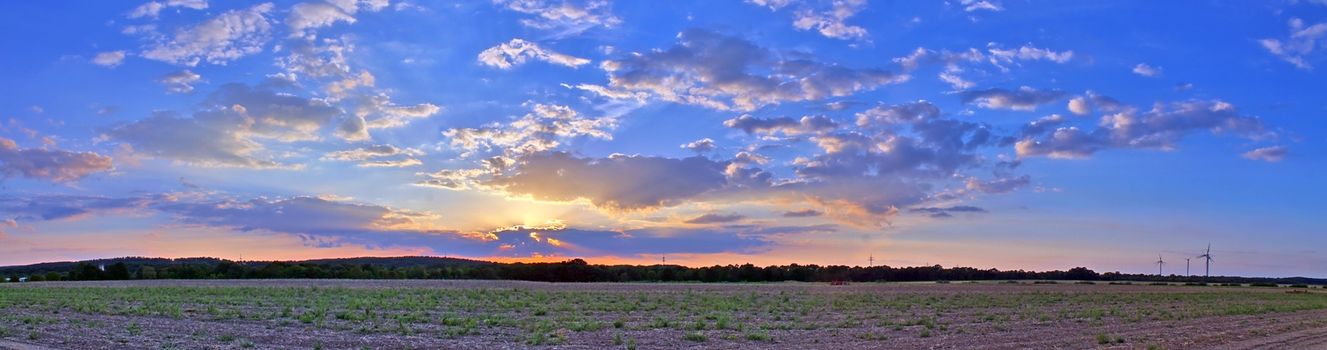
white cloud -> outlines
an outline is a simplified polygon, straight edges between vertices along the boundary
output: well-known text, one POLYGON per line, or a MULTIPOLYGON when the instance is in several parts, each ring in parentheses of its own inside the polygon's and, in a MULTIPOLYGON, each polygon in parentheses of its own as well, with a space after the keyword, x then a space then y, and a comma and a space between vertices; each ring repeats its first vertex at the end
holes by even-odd
POLYGON ((171 36, 154 38, 155 42, 147 47, 142 53, 142 57, 174 64, 189 66, 194 66, 203 61, 213 64, 223 65, 231 61, 260 52, 270 39, 271 22, 268 17, 274 8, 273 3, 264 3, 242 10, 230 10, 196 25, 178 30, 171 36))
POLYGON ((533 15, 533 17, 521 20, 522 24, 528 27, 550 31, 554 37, 566 37, 576 35, 595 27, 611 28, 621 24, 622 20, 611 13, 611 1, 605 0, 493 0, 494 4, 524 14, 533 15))
POLYGON ((154 19, 158 18, 160 11, 172 7, 179 7, 197 10, 203 10, 208 8, 208 3, 204 0, 168 0, 164 2, 154 1, 142 4, 131 11, 127 17, 132 19, 139 18, 149 18, 154 19))
POLYGON ((1086 99, 1080 96, 1081 97, 1076 97, 1070 100, 1067 107, 1071 112, 1077 115, 1086 115, 1091 113, 1091 108, 1086 99))
POLYGON ((535 43, 519 39, 513 39, 508 42, 486 49, 478 55, 478 61, 485 65, 502 69, 509 69, 524 64, 527 60, 532 59, 574 68, 590 63, 590 60, 563 54, 544 48, 535 43))
POLYGON ((194 90, 192 84, 201 80, 201 75, 187 69, 167 74, 157 81, 165 86, 167 91, 173 93, 188 93, 194 90))
POLYGON ((126 57, 125 51, 110 51, 108 52, 101 52, 96 54, 92 60, 92 63, 100 66, 109 67, 114 67, 120 65, 126 57))
POLYGON ((389 5, 388 0, 329 0, 325 1, 306 2, 297 4, 291 7, 290 14, 286 19, 286 23, 292 31, 291 36, 308 35, 307 30, 330 26, 338 22, 355 23, 354 15, 361 10, 376 12, 381 10, 389 5))
POLYGON ((587 137, 603 139, 612 139, 611 130, 616 127, 616 119, 607 117, 597 118, 586 118, 568 106, 536 104, 531 112, 507 124, 494 123, 478 128, 463 128, 449 129, 442 134, 449 138, 452 146, 470 153, 500 148, 506 156, 512 156, 553 150, 567 140, 579 137, 587 137))
POLYGON ((690 150, 697 153, 703 153, 711 151, 716 148, 714 140, 709 138, 705 138, 685 144, 679 146, 684 149, 690 150))
POLYGON ((1160 67, 1153 67, 1148 65, 1144 63, 1139 63, 1133 68, 1132 72, 1138 75, 1148 77, 1154 77, 1160 75, 1162 71, 1160 67))
POLYGON ((329 26, 338 22, 355 23, 356 19, 353 17, 352 12, 348 12, 337 6, 323 2, 307 2, 296 4, 291 7, 290 13, 286 18, 286 23, 292 32, 292 35, 301 35, 304 30, 329 26))
POLYGON ((1258 148, 1241 154, 1242 157, 1248 159, 1276 163, 1274 162, 1279 162, 1287 156, 1288 150, 1283 146, 1275 146, 1271 147, 1258 148))
MULTIPOLYGON (((1277 137, 1276 133, 1268 131, 1258 117, 1238 114, 1234 106, 1219 100, 1206 101, 1194 100, 1167 104, 1158 104, 1148 111, 1140 113, 1133 109, 1103 116, 1098 128, 1089 131, 1074 127, 1060 127, 1045 135, 1051 126, 1031 125, 1026 128, 1023 138, 1014 145, 1019 157, 1046 156, 1053 158, 1086 158, 1101 150, 1115 148, 1174 150, 1182 139, 1191 134, 1206 131, 1216 134, 1226 134, 1257 140, 1277 137)), ((1268 155, 1274 155, 1276 150, 1268 150, 1268 155)))
POLYGON ((1288 23, 1290 34, 1289 38, 1281 39, 1263 39, 1258 42, 1272 54, 1302 69, 1309 70, 1313 68, 1309 60, 1316 47, 1327 44, 1322 42, 1327 36, 1327 22, 1319 23, 1306 27, 1302 19, 1292 18, 1288 23))
POLYGON ((859 26, 849 25, 844 21, 865 9, 867 4, 866 0, 834 0, 830 9, 824 11, 807 8, 796 11, 794 15, 794 27, 800 30, 815 30, 824 36, 837 39, 865 39, 868 35, 867 30, 859 26))
POLYGON ((991 63, 997 66, 1004 67, 1000 63, 1010 64, 1015 62, 1015 60, 1031 61, 1042 60, 1063 64, 1069 62, 1073 56, 1073 51, 1066 51, 1058 52, 1048 49, 1035 47, 1028 44, 1018 48, 1008 49, 1003 49, 992 43, 987 50, 990 54, 991 63))
POLYGON ((961 3, 963 5, 966 12, 985 11, 989 11, 996 12, 1003 11, 1003 7, 998 4, 1000 3, 987 0, 962 0, 961 3))
POLYGON ((793 0, 746 0, 747 3, 753 4, 759 6, 768 7, 771 11, 776 11, 791 4, 793 0))

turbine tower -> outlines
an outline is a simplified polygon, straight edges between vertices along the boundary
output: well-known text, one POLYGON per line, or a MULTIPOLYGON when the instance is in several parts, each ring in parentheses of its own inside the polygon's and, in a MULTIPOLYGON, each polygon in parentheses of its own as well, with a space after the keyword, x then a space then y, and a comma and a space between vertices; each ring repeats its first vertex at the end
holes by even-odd
POLYGON ((1190 276, 1190 259, 1192 258, 1185 258, 1186 262, 1186 276, 1190 276))
POLYGON ((1158 274, 1159 276, 1163 276, 1163 267, 1164 263, 1165 263, 1160 254, 1158 256, 1158 261, 1155 263, 1158 264, 1158 274))
POLYGON ((1205 259, 1205 277, 1210 277, 1210 264, 1213 260, 1210 252, 1210 242, 1208 246, 1203 255, 1197 257, 1201 259, 1205 259))

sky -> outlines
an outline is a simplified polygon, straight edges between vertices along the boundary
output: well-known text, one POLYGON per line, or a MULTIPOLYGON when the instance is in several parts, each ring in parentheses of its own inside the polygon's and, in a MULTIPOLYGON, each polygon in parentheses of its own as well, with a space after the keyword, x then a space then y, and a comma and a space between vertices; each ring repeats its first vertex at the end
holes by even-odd
POLYGON ((0 10, 0 150, 0 265, 126 256, 213 257, 253 260, 369 256, 436 255, 504 261, 557 261, 580 257, 593 263, 758 264, 932 265, 1041 270, 1087 267, 1102 272, 1156 273, 1158 255, 1167 274, 1205 273, 1198 257, 1210 243, 1213 275, 1327 276, 1327 228, 1322 201, 1327 192, 1327 3, 1321 0, 1224 2, 956 0, 951 1, 779 0, 673 1, 552 0, 430 1, 407 0, 243 1, 158 0, 147 2, 5 2, 0 10))

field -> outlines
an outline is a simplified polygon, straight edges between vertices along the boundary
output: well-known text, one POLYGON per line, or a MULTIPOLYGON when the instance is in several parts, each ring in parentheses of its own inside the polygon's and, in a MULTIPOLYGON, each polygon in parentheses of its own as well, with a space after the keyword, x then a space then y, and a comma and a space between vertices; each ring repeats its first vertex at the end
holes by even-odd
POLYGON ((752 284, 558 284, 506 281, 203 280, 199 281, 53 282, 0 284, 0 348, 112 349, 131 348, 174 349, 441 349, 549 348, 570 349, 751 348, 839 349, 844 348, 1256 348, 1299 348, 1327 346, 1327 293, 1318 288, 1123 285, 1058 283, 861 283, 844 286, 802 283, 752 284))

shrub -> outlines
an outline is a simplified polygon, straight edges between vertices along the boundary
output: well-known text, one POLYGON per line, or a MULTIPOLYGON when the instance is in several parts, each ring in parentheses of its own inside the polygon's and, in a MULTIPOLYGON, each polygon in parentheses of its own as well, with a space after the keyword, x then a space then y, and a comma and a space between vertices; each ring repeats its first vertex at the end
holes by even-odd
POLYGON ((1257 282, 1253 283, 1250 283, 1249 286, 1252 287, 1277 287, 1279 286, 1275 283, 1265 282, 1257 282))
POLYGON ((698 331, 696 332, 689 332, 685 334, 684 339, 689 341, 698 342, 707 342, 707 337, 702 333, 698 331))
POLYGON ((754 341, 768 341, 772 338, 767 331, 763 330, 755 330, 746 332, 745 337, 747 340, 754 341))

